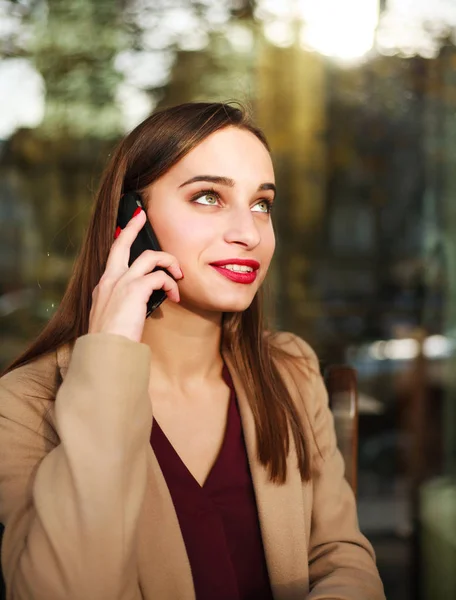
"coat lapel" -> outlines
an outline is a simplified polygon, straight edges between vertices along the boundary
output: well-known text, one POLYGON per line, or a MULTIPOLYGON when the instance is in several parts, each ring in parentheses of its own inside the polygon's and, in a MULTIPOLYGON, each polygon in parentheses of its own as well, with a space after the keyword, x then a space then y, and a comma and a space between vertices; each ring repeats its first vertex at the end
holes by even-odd
POLYGON ((148 481, 140 520, 138 528, 138 566, 139 580, 143 598, 166 600, 195 600, 195 593, 190 565, 184 542, 171 496, 159 464, 151 447, 148 456, 148 481))
POLYGON ((308 592, 308 562, 306 538, 305 513, 303 495, 303 486, 297 466, 297 457, 293 439, 290 434, 290 450, 287 462, 287 481, 281 485, 270 482, 267 470, 259 463, 257 456, 255 423, 246 392, 235 370, 229 353, 224 352, 224 359, 228 367, 236 391, 255 494, 269 576, 275 600, 288 600, 305 597, 308 592))

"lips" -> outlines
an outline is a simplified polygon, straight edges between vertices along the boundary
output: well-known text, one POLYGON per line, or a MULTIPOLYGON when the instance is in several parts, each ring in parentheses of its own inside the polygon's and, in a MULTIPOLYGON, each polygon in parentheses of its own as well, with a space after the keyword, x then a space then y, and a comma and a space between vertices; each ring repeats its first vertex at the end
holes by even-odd
POLYGON ((211 263, 211 266, 219 273, 228 279, 237 283, 246 284, 250 284, 254 282, 257 276, 260 265, 260 262, 250 259, 228 259, 211 263), (237 265, 249 267, 253 270, 252 271, 246 272, 233 271, 226 268, 226 265, 237 265))
POLYGON ((227 265, 237 265, 251 267, 255 271, 259 269, 260 265, 258 261, 251 259, 225 259, 227 260, 222 260, 211 263, 212 266, 223 267, 227 265))

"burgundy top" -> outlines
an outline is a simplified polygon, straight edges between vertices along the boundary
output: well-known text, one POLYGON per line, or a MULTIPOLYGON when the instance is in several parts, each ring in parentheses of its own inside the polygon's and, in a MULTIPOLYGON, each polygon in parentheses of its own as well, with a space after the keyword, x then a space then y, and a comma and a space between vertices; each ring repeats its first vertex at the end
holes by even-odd
POLYGON ((228 370, 225 366, 222 374, 231 391, 225 435, 220 452, 203 486, 197 482, 178 455, 155 419, 152 426, 151 443, 170 491, 179 522, 190 563, 197 600, 272 600, 272 596, 264 554, 255 499, 235 392, 228 370))

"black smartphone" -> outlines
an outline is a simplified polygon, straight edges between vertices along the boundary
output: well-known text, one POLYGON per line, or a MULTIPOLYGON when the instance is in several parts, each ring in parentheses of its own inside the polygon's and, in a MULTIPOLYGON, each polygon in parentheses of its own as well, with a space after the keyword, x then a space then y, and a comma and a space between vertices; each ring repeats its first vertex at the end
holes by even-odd
MULTIPOLYGON (((131 247, 129 262, 129 266, 146 250, 161 251, 161 247, 150 223, 147 219, 143 228, 141 229, 131 247)), ((144 207, 140 195, 135 192, 128 192, 121 197, 116 225, 123 229, 131 219, 135 211, 139 207, 144 210, 144 207)), ((147 308, 146 319, 167 297, 166 293, 161 289, 153 291, 147 304, 147 308)), ((157 267, 153 270, 163 270, 169 274, 169 272, 161 267, 157 267)))

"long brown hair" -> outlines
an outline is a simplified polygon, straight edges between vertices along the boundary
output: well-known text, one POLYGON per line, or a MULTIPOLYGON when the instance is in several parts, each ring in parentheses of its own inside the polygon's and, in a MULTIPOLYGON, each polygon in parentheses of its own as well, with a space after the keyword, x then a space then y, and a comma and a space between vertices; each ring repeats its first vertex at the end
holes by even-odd
MULTIPOLYGON (((251 132, 270 150, 263 132, 255 127, 243 109, 225 103, 188 103, 156 112, 135 128, 117 147, 103 174, 83 244, 59 307, 41 333, 28 349, 11 363, 5 373, 56 349, 62 344, 74 342, 78 337, 87 333, 93 290, 103 274, 113 240, 119 201, 123 193, 131 191, 143 191, 187 154, 191 150, 211 134, 227 126, 234 126, 251 132)), ((289 430, 293 436, 297 452, 299 468, 303 480, 310 479, 310 456, 307 438, 293 401, 273 360, 280 355, 283 359, 284 353, 272 343, 272 337, 266 335, 260 294, 257 294, 249 308, 241 313, 225 313, 223 320, 222 343, 231 351, 237 371, 248 393, 256 426, 258 459, 268 469, 272 480, 280 483, 286 480, 286 460, 290 445, 289 430)))

